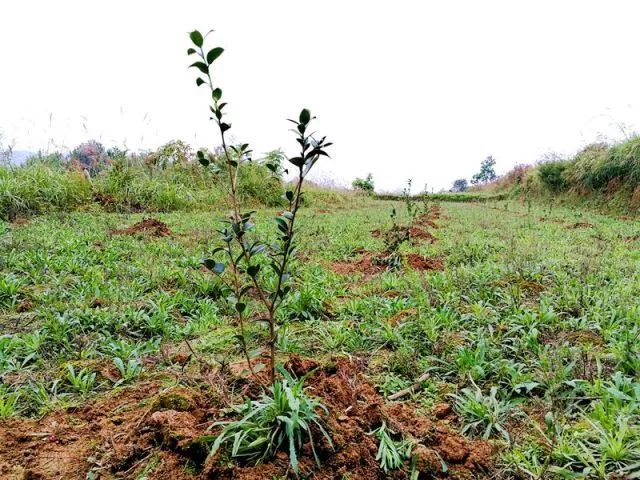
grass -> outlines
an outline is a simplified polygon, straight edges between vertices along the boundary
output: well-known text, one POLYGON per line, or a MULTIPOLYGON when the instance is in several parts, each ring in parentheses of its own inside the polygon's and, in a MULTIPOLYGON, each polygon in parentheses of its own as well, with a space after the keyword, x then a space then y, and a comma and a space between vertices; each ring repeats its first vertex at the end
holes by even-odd
POLYGON ((477 193, 487 196, 501 195, 505 198, 534 199, 538 201, 578 207, 608 213, 615 213, 625 215, 637 215, 640 207, 640 137, 636 136, 613 144, 597 143, 588 145, 571 157, 560 159, 549 160, 530 166, 518 165, 494 182, 484 187, 477 193))
MULTIPOLYGON (((0 218, 7 220, 44 213, 83 211, 136 212, 209 211, 213 209, 222 209, 227 202, 227 181, 224 175, 213 173, 204 169, 196 162, 172 165, 162 168, 148 169, 138 161, 116 161, 92 178, 88 178, 84 173, 62 166, 35 161, 24 166, 10 168, 0 165, 0 218)), ((249 163, 239 170, 239 200, 253 206, 283 206, 284 184, 259 163, 249 163)), ((343 205, 367 202, 351 192, 316 187, 309 189, 306 201, 307 205, 343 205)))
MULTIPOLYGON (((400 250, 445 259, 444 271, 417 272, 407 269, 368 276, 336 274, 330 264, 357 259, 362 250, 381 251, 384 242, 369 231, 389 227, 390 202, 369 200, 351 208, 327 207, 331 213, 319 213, 312 207, 301 210, 301 250, 309 253, 292 266, 301 288, 284 303, 281 313, 280 351, 318 358, 339 354, 355 355, 367 359, 365 373, 386 396, 407 387, 427 369, 431 375, 422 387, 405 399, 418 410, 455 399, 456 427, 473 438, 488 437, 502 446, 496 470, 514 476, 536 476, 546 472, 563 477, 603 478, 636 474, 640 460, 640 352, 639 337, 640 259, 637 224, 581 210, 496 200, 483 203, 444 203, 435 243, 404 243, 400 250), (544 418, 551 411, 554 428, 546 428, 544 418)), ((0 377, 0 417, 41 416, 50 411, 81 404, 125 384, 133 385, 165 367, 163 362, 145 363, 145 358, 160 355, 163 348, 188 340, 196 355, 211 359, 239 359, 229 307, 219 299, 220 284, 200 268, 200 258, 210 250, 217 214, 195 211, 155 215, 172 229, 172 237, 112 235, 108 231, 133 224, 144 215, 96 211, 49 214, 0 226, 0 377), (120 373, 106 376, 109 367, 120 373)), ((258 346, 268 334, 259 322, 251 322, 248 337, 258 346)), ((258 215, 264 219, 273 216, 277 209, 260 208, 258 215)), ((257 222, 264 229, 274 228, 270 222, 257 222)), ((390 449, 389 468, 397 463, 390 449)))

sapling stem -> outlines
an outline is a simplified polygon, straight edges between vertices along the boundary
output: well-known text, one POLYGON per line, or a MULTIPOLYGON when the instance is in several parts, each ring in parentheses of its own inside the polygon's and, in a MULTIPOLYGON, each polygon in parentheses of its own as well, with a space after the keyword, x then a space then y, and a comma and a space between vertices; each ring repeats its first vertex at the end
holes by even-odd
MULTIPOLYGON (((220 133, 221 143, 229 181, 229 194, 231 202, 230 228, 219 230, 226 247, 217 247, 213 252, 226 251, 232 281, 228 282, 222 277, 226 265, 211 259, 204 259, 203 264, 221 279, 222 283, 233 293, 231 300, 235 309, 235 316, 240 331, 239 342, 252 376, 260 381, 253 366, 246 339, 247 304, 241 300, 251 288, 256 291, 268 325, 269 377, 271 384, 276 380, 276 348, 278 341, 277 311, 290 289, 288 267, 295 249, 295 220, 301 203, 302 187, 305 176, 321 156, 328 156, 324 149, 332 144, 324 138, 317 140, 305 132, 313 118, 307 109, 302 110, 297 120, 289 120, 296 125, 297 141, 301 147, 300 156, 287 159, 299 169, 295 190, 285 192, 289 210, 276 218, 280 242, 269 247, 256 240, 252 245, 247 239, 247 235, 254 227, 252 222, 253 212, 243 214, 238 196, 238 170, 251 151, 246 143, 238 147, 228 145, 225 133, 232 127, 223 120, 223 109, 226 103, 220 103, 223 91, 214 86, 211 74, 212 63, 222 54, 223 48, 217 47, 206 53, 203 47, 206 36, 195 30, 189 35, 197 49, 189 48, 188 55, 196 55, 201 59, 191 65, 204 74, 206 78, 196 78, 197 86, 207 85, 212 99, 211 111, 220 133), (260 264, 251 261, 256 254, 266 255, 277 278, 275 290, 271 290, 264 281, 264 274, 260 275, 260 264)), ((202 151, 198 151, 198 159, 203 166, 208 166, 210 162, 202 151)), ((266 164, 271 172, 277 172, 279 166, 266 164)))

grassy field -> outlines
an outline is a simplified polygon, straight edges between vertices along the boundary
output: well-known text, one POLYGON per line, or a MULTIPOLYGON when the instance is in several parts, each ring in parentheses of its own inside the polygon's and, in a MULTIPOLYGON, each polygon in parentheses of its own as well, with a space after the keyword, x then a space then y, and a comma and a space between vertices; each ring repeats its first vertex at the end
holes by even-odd
MULTIPOLYGON (((399 272, 385 272, 366 261, 384 242, 374 232, 389 227, 392 204, 402 213, 401 203, 364 200, 350 208, 308 208, 301 211, 300 251, 305 253, 293 265, 298 287, 281 309, 280 359, 294 375, 308 374, 309 394, 319 396, 329 409, 327 424, 334 445, 319 445, 320 468, 302 451, 301 478, 618 478, 640 473, 640 267, 640 227, 637 222, 578 211, 499 201, 484 203, 443 203, 428 230, 435 238, 404 244, 405 264, 399 272), (399 468, 381 469, 379 454, 386 439, 401 456, 399 468), (412 454, 401 457, 402 441, 412 441, 412 454), (392 433, 386 436, 379 426, 386 425, 392 433), (393 395, 414 386, 396 400, 393 395)), ((130 228, 145 215, 108 213, 59 213, 0 225, 0 478, 127 478, 293 478, 285 453, 256 467, 207 454, 214 422, 234 416, 229 408, 255 389, 243 368, 229 308, 220 298, 220 283, 200 266, 200 259, 210 252, 219 214, 183 212, 153 215, 160 222, 146 230, 130 228)), ((255 346, 266 333, 262 322, 249 323, 255 346)), ((258 218, 269 219, 275 211, 259 210, 258 218)), ((257 222, 260 228, 273 228, 272 222, 257 222)))

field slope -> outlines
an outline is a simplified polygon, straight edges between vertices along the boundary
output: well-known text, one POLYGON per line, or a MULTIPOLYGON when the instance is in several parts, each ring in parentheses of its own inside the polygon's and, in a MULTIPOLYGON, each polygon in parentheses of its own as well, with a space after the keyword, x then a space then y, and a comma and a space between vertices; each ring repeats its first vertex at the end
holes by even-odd
MULTIPOLYGON (((573 210, 495 201, 484 203, 444 203, 422 228, 429 233, 403 246, 404 264, 400 272, 388 272, 372 263, 371 258, 384 247, 380 232, 388 228, 391 205, 402 211, 401 203, 373 201, 350 208, 305 208, 300 217, 303 256, 294 265, 299 287, 282 308, 281 362, 295 375, 307 375, 308 390, 330 408, 326 422, 335 445, 317 445, 322 466, 317 468, 309 451, 301 453, 302 478, 410 478, 486 478, 613 478, 640 472, 640 325, 640 227, 637 222, 573 210), (384 421, 398 438, 414 441, 413 456, 401 470, 385 472, 378 465, 375 431, 384 421)), ((200 266, 200 258, 210 252, 219 214, 186 212, 154 215, 78 212, 34 217, 4 225, 0 241, 0 477, 10 479, 95 479, 294 478, 285 453, 257 467, 207 455, 214 423, 231 417, 230 407, 258 390, 247 376, 236 345, 229 307, 220 299, 220 284, 200 266)), ((265 332, 259 321, 250 325, 257 346, 265 332)), ((257 214, 266 221, 276 211, 264 209, 257 214)))

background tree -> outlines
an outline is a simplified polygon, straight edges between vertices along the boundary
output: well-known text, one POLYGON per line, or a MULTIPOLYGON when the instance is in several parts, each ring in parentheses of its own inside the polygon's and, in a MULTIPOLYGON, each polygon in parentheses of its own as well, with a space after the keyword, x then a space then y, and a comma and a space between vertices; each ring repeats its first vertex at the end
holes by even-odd
POLYGON ((191 146, 187 143, 181 140, 175 140, 167 143, 158 148, 155 152, 150 153, 145 160, 146 164, 157 168, 164 169, 172 165, 181 165, 189 163, 194 158, 191 146))
POLYGON ((82 170, 85 170, 90 176, 94 176, 104 168, 108 163, 108 158, 104 146, 99 142, 95 140, 90 140, 90 141, 80 144, 72 151, 70 156, 71 164, 82 170))
POLYGON ((374 184, 373 177, 370 172, 364 179, 358 177, 352 182, 352 186, 355 190, 359 190, 366 193, 370 195, 374 193, 374 184))
POLYGON ((464 192, 468 189, 468 183, 466 179, 462 178, 461 178, 454 181, 452 187, 450 191, 455 193, 464 192))
POLYGON ((471 183, 475 185, 478 184, 487 183, 495 180, 498 178, 494 168, 496 161, 491 155, 484 159, 481 163, 480 171, 471 178, 471 183))
POLYGON ((267 152, 264 157, 260 162, 262 164, 266 166, 276 177, 281 178, 287 173, 288 173, 288 169, 284 168, 284 163, 286 159, 286 155, 284 153, 281 149, 278 149, 267 152))

